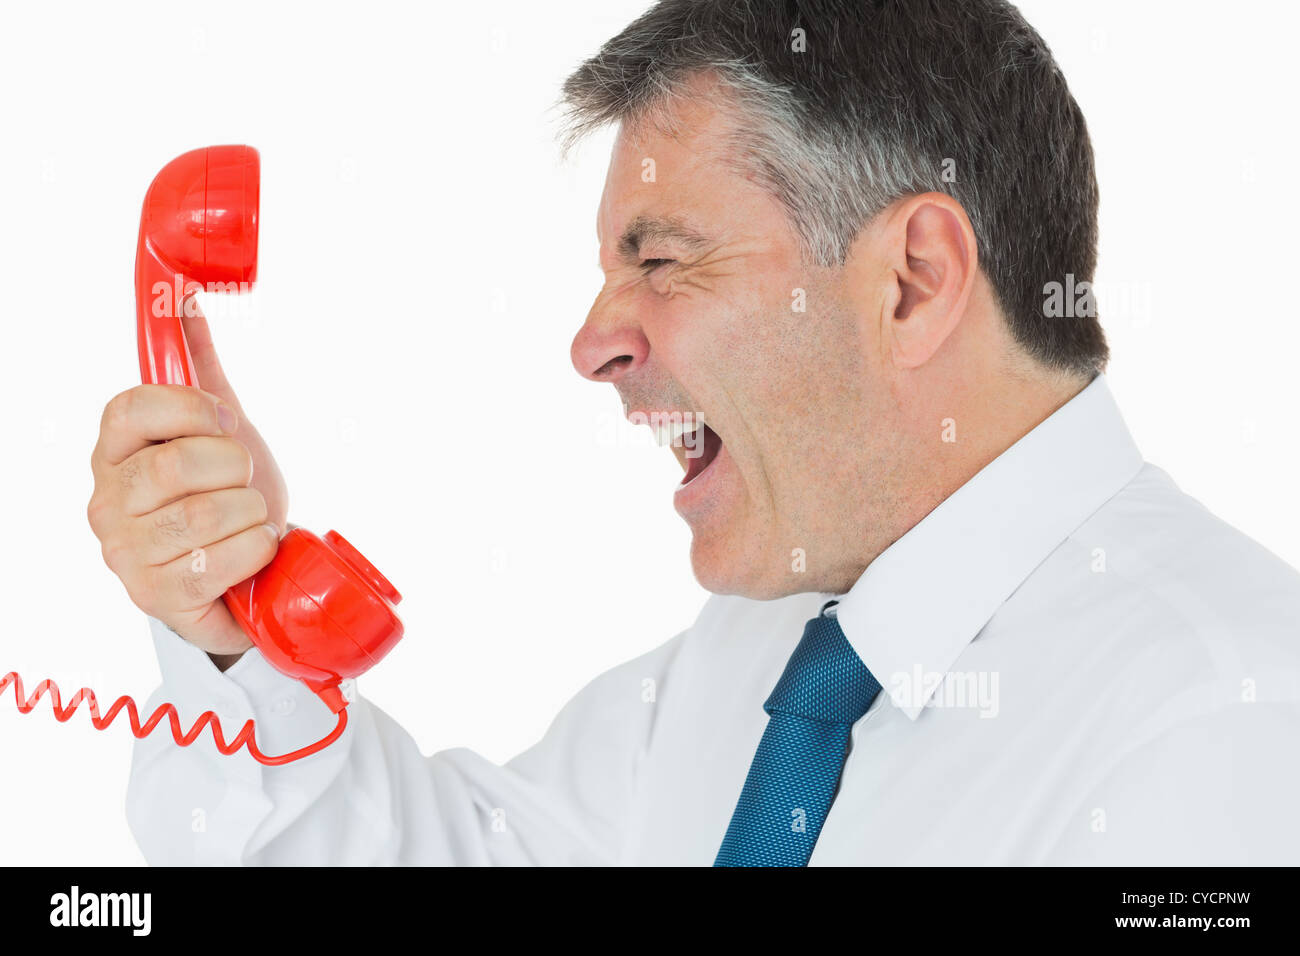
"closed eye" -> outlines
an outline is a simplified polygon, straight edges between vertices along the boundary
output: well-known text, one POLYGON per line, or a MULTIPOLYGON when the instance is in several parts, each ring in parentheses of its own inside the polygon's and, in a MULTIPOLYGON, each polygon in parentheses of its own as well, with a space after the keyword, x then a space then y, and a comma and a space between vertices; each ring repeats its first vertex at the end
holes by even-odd
POLYGON ((675 262, 675 260, 668 258, 660 258, 656 259, 649 259, 643 260, 640 264, 640 268, 647 274, 653 271, 657 268, 663 265, 675 262))

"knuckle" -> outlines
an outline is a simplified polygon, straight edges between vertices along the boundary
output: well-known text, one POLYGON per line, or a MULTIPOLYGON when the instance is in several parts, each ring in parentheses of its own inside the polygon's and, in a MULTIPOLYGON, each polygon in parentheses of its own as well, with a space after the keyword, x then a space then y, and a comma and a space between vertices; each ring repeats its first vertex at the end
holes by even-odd
POLYGON ((107 526, 108 508, 106 500, 96 491, 89 499, 86 510, 87 520, 92 530, 97 537, 101 537, 101 530, 107 526))
POLYGON ((129 389, 113 397, 106 405, 101 424, 101 431, 120 431, 129 428, 134 410, 137 405, 136 393, 135 389, 129 389))
POLYGON ((137 456, 132 456, 121 463, 117 470, 119 484, 124 492, 130 492, 140 481, 142 470, 141 459, 137 456))
POLYGON ((192 526, 189 510, 186 503, 181 503, 158 510, 153 519, 154 542, 167 543, 186 538, 192 526))
POLYGON ((151 477, 160 488, 170 488, 178 484, 182 477, 184 466, 184 454, 177 442, 169 442, 161 445, 154 446, 150 462, 151 477))
POLYGON ((187 601, 197 604, 205 603, 209 600, 208 587, 204 572, 197 571, 188 565, 179 575, 178 583, 181 591, 187 601))
POLYGON ((160 619, 165 609, 161 597, 161 593, 155 578, 148 576, 128 586, 128 594, 133 603, 144 613, 160 619))
POLYGON ((183 520, 187 528, 196 533, 201 533, 216 526, 220 518, 220 509, 210 496, 193 496, 182 502, 182 510, 183 520))
POLYGON ((132 550, 123 542, 113 539, 101 542, 101 555, 106 566, 120 578, 127 574, 132 562, 132 550))
POLYGON ((179 533, 183 536, 187 534, 192 538, 206 540, 206 533, 216 526, 220 518, 220 510, 210 496, 192 496, 182 501, 177 510, 178 515, 177 522, 181 529, 179 533))

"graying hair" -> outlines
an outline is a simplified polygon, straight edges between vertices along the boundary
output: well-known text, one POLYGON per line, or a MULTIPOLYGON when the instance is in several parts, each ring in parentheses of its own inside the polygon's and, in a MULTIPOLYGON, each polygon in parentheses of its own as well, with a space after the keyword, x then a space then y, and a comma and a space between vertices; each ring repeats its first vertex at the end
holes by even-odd
POLYGON ((1091 282, 1096 258, 1097 188, 1086 124, 1048 48, 1006 0, 661 0, 578 68, 563 84, 565 152, 590 131, 610 123, 672 125, 674 102, 687 95, 694 79, 714 76, 726 97, 731 126, 728 160, 736 171, 752 177, 782 203, 801 242, 805 260, 824 266, 843 265, 862 226, 900 197, 933 191, 949 194, 963 206, 975 233, 981 263, 1016 339, 1030 355, 1053 368, 1089 375, 1104 368, 1109 353, 1097 317, 1048 318, 1042 305, 1048 283, 1091 282), (805 30, 806 52, 794 49, 795 29, 805 30))

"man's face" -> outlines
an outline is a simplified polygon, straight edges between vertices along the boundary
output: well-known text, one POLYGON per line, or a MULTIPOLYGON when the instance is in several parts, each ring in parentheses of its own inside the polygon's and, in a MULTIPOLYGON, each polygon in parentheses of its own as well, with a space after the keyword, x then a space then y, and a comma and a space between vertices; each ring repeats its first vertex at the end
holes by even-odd
POLYGON ((629 418, 637 423, 704 421, 704 429, 677 441, 672 449, 684 468, 683 483, 675 489, 674 506, 693 531, 691 558, 697 579, 708 590, 765 599, 809 590, 837 590, 863 570, 855 564, 863 518, 874 506, 869 462, 877 441, 868 428, 883 397, 871 394, 880 347, 878 333, 862 304, 871 300, 871 289, 846 289, 843 271, 803 265, 799 244, 782 206, 769 193, 722 162, 726 117, 712 106, 683 106, 676 139, 649 128, 622 129, 615 145, 597 218, 600 265, 606 280, 571 348, 574 365, 586 378, 615 385, 629 418))

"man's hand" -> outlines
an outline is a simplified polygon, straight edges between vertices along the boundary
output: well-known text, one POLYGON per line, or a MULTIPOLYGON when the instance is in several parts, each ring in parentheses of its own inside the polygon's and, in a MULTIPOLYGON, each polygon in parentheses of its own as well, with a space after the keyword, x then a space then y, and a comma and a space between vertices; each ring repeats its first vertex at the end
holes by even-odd
POLYGON ((200 388, 169 385, 140 385, 118 395, 106 405, 91 462, 95 485, 87 510, 89 522, 101 545, 105 563, 122 581, 133 603, 226 666, 252 644, 221 600, 222 592, 257 572, 272 560, 286 526, 288 499, 285 482, 268 448, 245 414, 220 366, 205 318, 200 314, 183 320, 200 388))

